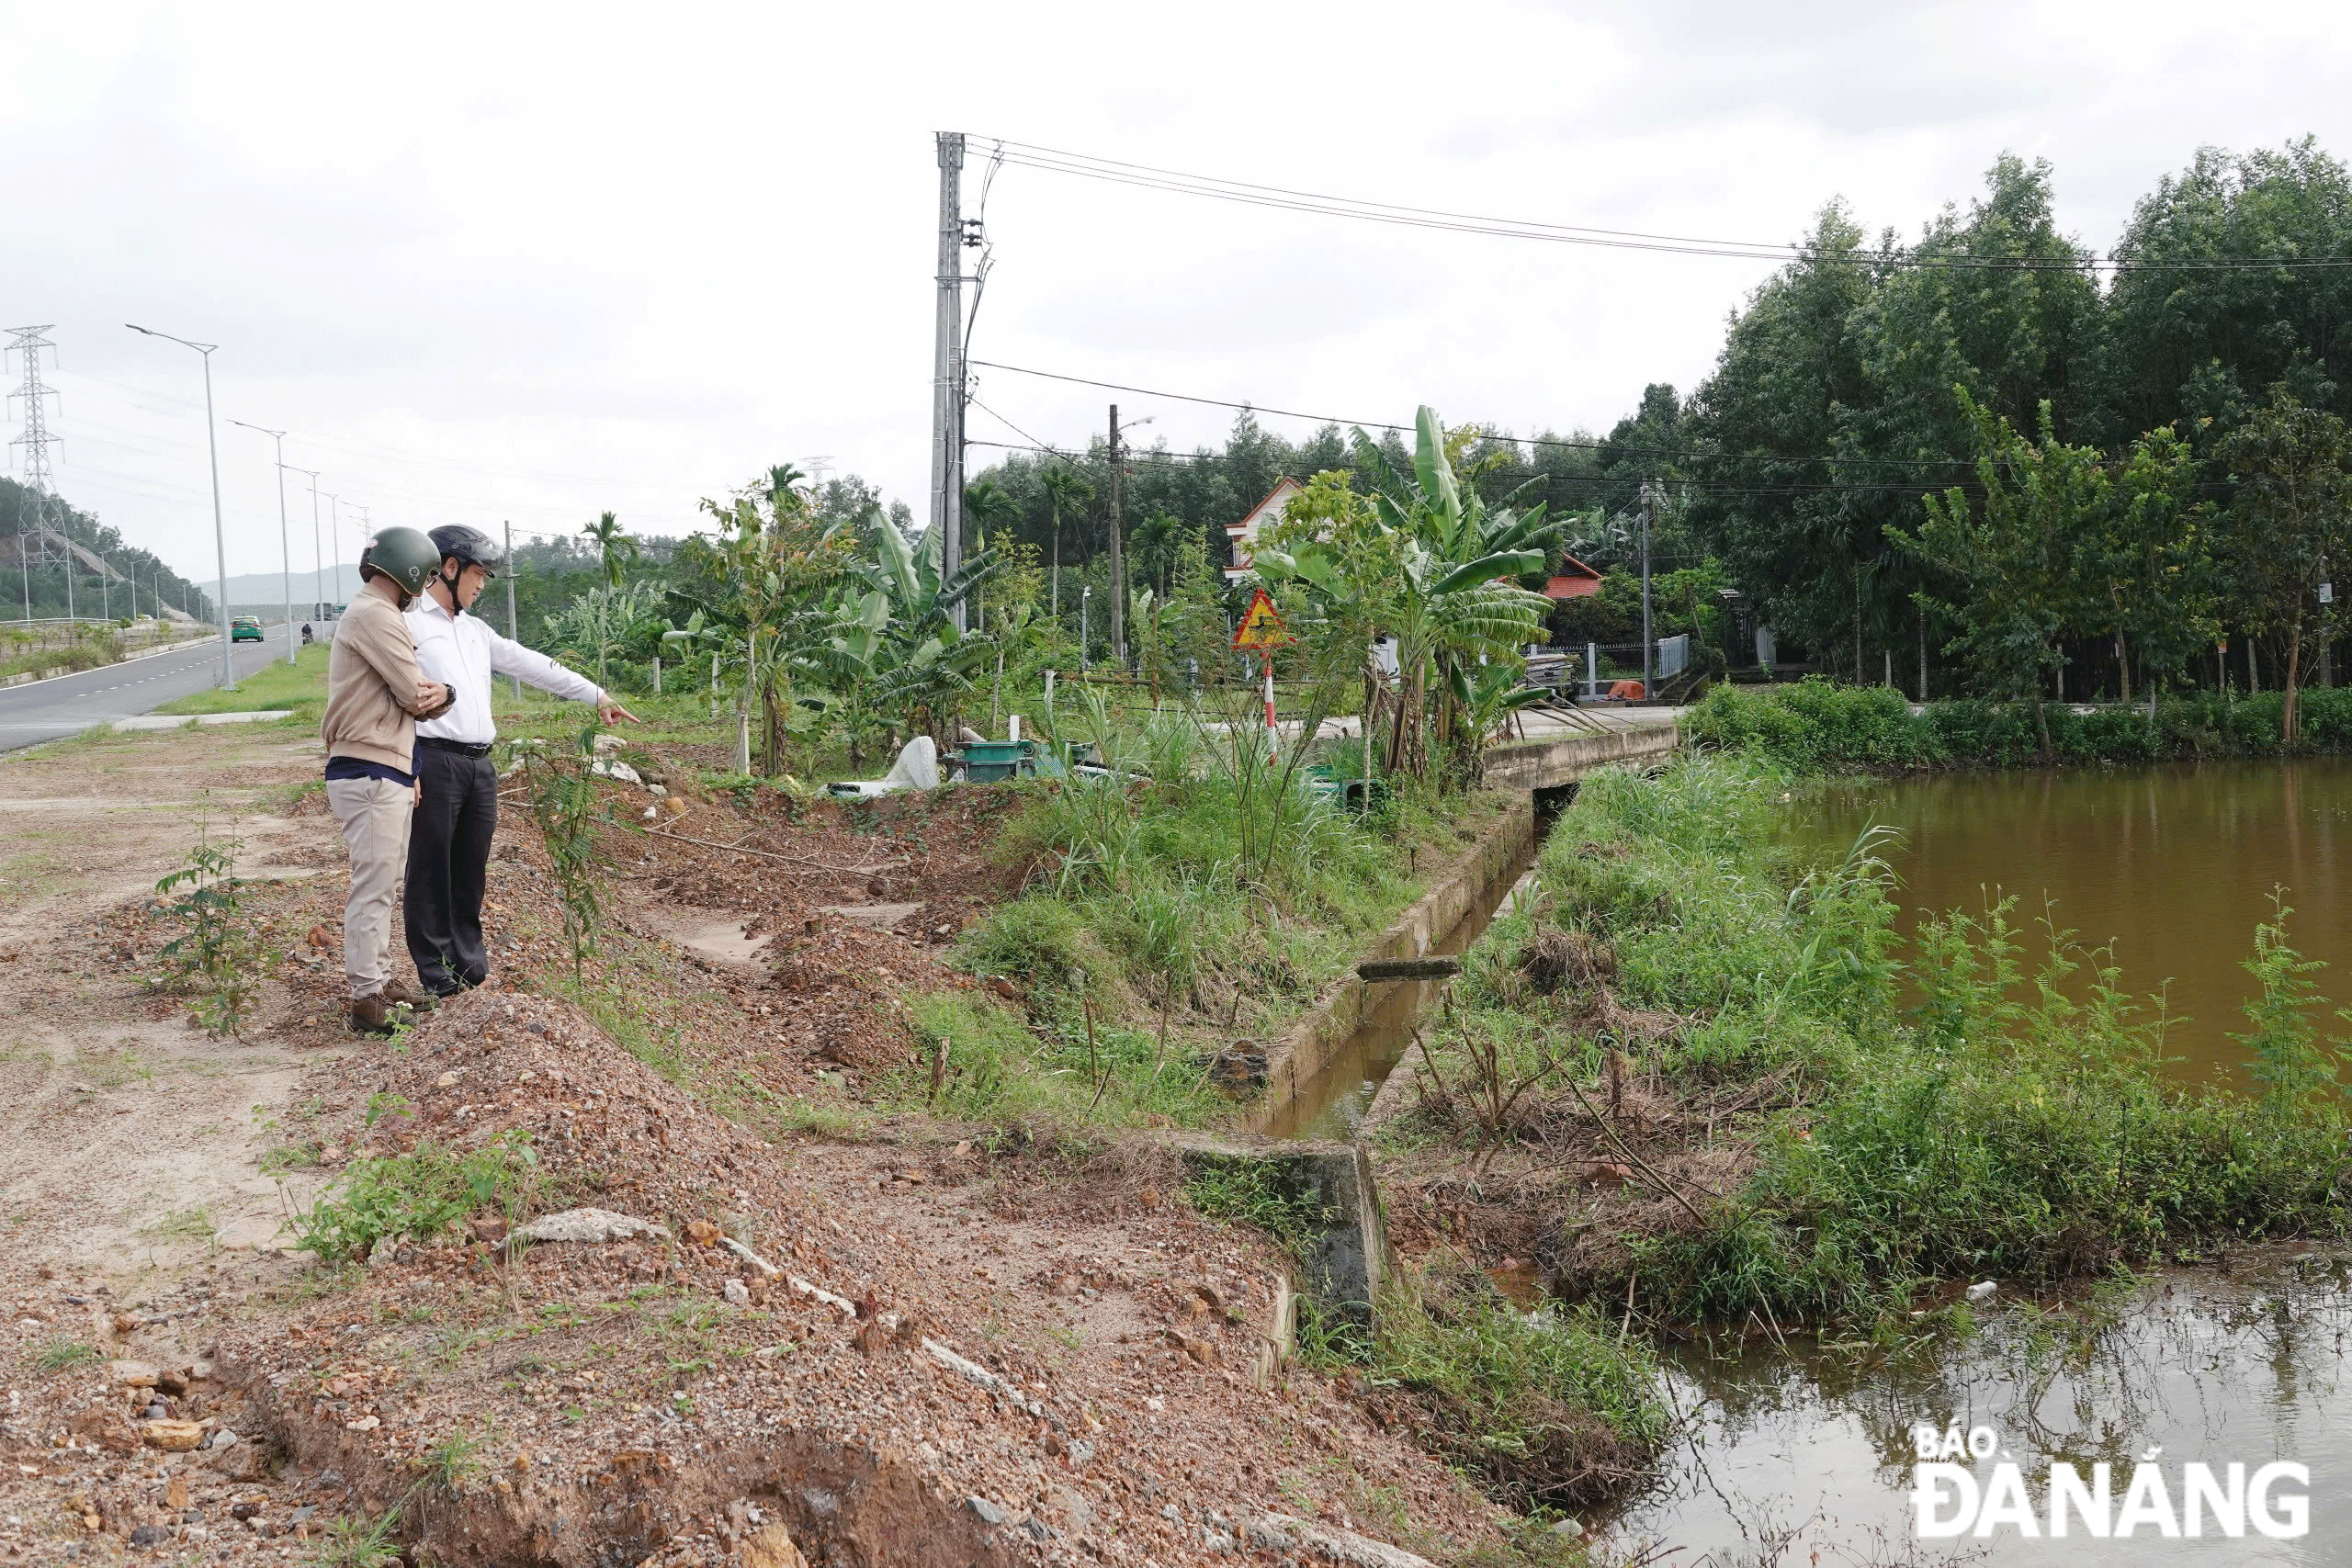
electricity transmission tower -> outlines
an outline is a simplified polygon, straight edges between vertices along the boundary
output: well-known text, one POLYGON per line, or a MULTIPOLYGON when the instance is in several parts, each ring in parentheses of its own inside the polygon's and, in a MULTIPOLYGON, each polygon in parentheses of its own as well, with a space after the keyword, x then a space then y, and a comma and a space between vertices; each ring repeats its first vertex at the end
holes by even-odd
POLYGON ((43 384, 40 351, 48 349, 54 364, 55 344, 45 336, 50 325, 6 329, 13 340, 5 350, 23 355, 23 383, 7 396, 10 402, 23 400, 24 432, 10 443, 25 449, 20 467, 25 485, 33 494, 31 516, 19 516, 17 539, 25 621, 30 622, 29 569, 32 564, 65 563, 70 604, 72 565, 70 548, 49 526, 55 493, 48 448, 60 439, 48 432, 48 400, 59 394, 43 384))

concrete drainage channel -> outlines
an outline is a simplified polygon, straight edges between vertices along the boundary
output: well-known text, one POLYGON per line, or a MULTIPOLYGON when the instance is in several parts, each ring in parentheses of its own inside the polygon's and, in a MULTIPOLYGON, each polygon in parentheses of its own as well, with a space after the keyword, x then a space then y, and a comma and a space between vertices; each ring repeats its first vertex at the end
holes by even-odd
MULTIPOLYGON (((1465 951, 1517 895, 1530 871, 1544 827, 1572 801, 1576 782, 1603 765, 1659 764, 1679 746, 1674 728, 1644 733, 1619 733, 1498 749, 1489 760, 1501 759, 1504 784, 1530 792, 1472 845, 1427 893, 1369 944, 1359 963, 1374 972, 1416 976, 1392 981, 1342 980, 1265 1055, 1265 1089, 1242 1134, 1180 1135, 1173 1144, 1193 1172, 1251 1168, 1268 1195, 1291 1214, 1317 1217, 1298 1241, 1304 1287, 1327 1313, 1367 1326, 1392 1264, 1375 1174, 1360 1134, 1394 1102, 1412 1027, 1438 1005, 1451 965, 1416 962, 1465 951)), ((1295 1353, 1295 1301, 1285 1303, 1271 1354, 1278 1362, 1295 1353)))

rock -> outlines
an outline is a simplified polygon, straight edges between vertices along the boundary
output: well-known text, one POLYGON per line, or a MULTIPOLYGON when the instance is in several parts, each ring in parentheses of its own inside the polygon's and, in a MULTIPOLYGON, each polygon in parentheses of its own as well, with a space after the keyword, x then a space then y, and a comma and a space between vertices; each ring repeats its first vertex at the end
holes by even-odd
POLYGON ((1009 1517, 1004 1509, 988 1499, 976 1495, 969 1495, 966 1500, 966 1506, 985 1523, 992 1526, 1004 1524, 1009 1517))
POLYGON ((129 1542, 132 1547, 143 1549, 159 1546, 170 1540, 170 1532, 163 1527, 153 1525, 143 1525, 134 1528, 129 1536, 129 1542))
POLYGON ((1966 1299, 1973 1303, 1983 1302, 1990 1299, 1997 1292, 1997 1283, 1992 1280, 1985 1280, 1970 1285, 1965 1292, 1966 1299))
POLYGON ((139 1430, 116 1410, 98 1408, 82 1411, 74 1417, 70 1428, 75 1437, 119 1454, 135 1453, 140 1445, 139 1430))
POLYGON ((469 1221, 469 1229, 477 1239, 484 1243, 494 1244, 503 1241, 508 1234, 508 1222, 502 1216, 479 1216, 469 1221))
POLYGON ((729 1278, 724 1283, 722 1290, 723 1296, 729 1303, 741 1306, 751 1305, 751 1293, 747 1283, 740 1278, 729 1278))
POLYGON ((1243 1542, 1257 1549, 1297 1558, 1317 1558, 1351 1568, 1434 1568, 1428 1559, 1349 1530, 1263 1510, 1251 1510, 1244 1518, 1241 1529, 1243 1542))
POLYGON ((189 1493, 187 1479, 182 1475, 174 1475, 167 1482, 165 1495, 165 1506, 174 1511, 184 1510, 189 1506, 189 1493))
POLYGON ((203 1428, 196 1422, 166 1418, 146 1422, 141 1429, 142 1439, 149 1446, 166 1451, 192 1451, 204 1437, 203 1428))
POLYGON ((128 1335, 141 1325, 141 1319, 135 1314, 126 1312, 115 1314, 112 1318, 112 1325, 117 1335, 128 1335))
POLYGON ((584 1207, 540 1216, 523 1225, 517 1234, 528 1241, 546 1243, 571 1242, 594 1244, 625 1240, 639 1236, 660 1237, 664 1235, 661 1227, 644 1220, 594 1207, 584 1207))
POLYGON ((1571 1540, 1579 1538, 1585 1533, 1584 1529, 1577 1519, 1567 1517, 1563 1517, 1551 1527, 1552 1533, 1571 1540))
POLYGON ((266 1472, 264 1446, 253 1440, 241 1440, 224 1448, 217 1445, 207 1453, 206 1467, 227 1482, 244 1483, 261 1479, 266 1472))
POLYGON ((628 763, 612 759, 601 757, 591 763, 590 773, 626 784, 641 784, 643 781, 640 774, 628 763))
POLYGON ((107 1362, 107 1371, 110 1381, 120 1386, 152 1388, 157 1386, 161 1376, 160 1369, 153 1364, 136 1360, 119 1359, 107 1362))
POLYGON ((806 1561, 781 1523, 770 1522, 739 1544, 735 1561, 744 1568, 806 1568, 806 1561))
POLYGON ((716 1246, 721 1234, 721 1228, 712 1222, 698 1219, 689 1222, 687 1228, 688 1238, 697 1245, 707 1247, 716 1246))

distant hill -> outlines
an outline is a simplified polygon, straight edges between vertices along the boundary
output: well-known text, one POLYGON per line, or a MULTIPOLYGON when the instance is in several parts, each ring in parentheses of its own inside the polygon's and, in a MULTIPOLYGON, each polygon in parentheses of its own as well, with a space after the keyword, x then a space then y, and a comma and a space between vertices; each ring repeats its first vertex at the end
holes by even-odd
MULTIPOLYGON (((282 604, 285 580, 278 571, 231 575, 227 582, 228 601, 232 607, 242 610, 249 606, 282 604)), ((328 595, 340 603, 346 603, 360 585, 356 564, 346 560, 342 567, 340 592, 334 590, 336 572, 331 565, 322 575, 330 585, 328 595)), ((308 570, 298 570, 292 576, 292 594, 298 610, 313 597, 315 578, 308 570)), ((204 578, 197 581, 197 586, 209 593, 214 590, 215 579, 204 578)))

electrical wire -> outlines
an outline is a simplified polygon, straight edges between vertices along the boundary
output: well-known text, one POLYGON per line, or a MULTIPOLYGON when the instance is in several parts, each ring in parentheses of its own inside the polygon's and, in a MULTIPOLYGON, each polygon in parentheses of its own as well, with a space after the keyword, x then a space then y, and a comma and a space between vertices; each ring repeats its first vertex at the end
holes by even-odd
MULTIPOLYGON (((1498 435, 1495 439, 1534 447, 1623 453, 1665 459, 1759 462, 1802 465, 1819 463, 1877 467, 1974 468, 1973 458, 1852 457, 1831 455, 1738 454, 1645 446, 1611 441, 1498 435)), ((1134 394, 1333 425, 1353 425, 1367 429, 1405 432, 1414 427, 1389 422, 1354 419, 1144 388, 1065 374, 974 359, 967 363, 1033 377, 1134 394)))
POLYGON ((1161 192, 1390 225, 1601 248, 1772 262, 1842 262, 1889 268, 2024 272, 2327 270, 2352 267, 2352 256, 2271 256, 2179 261, 2154 260, 2123 252, 2048 260, 2028 257, 1980 257, 1927 254, 1905 249, 1838 251, 1799 244, 1701 237, 1555 223, 1374 201, 1204 175, 1001 139, 978 138, 995 141, 1005 164, 1161 192))

